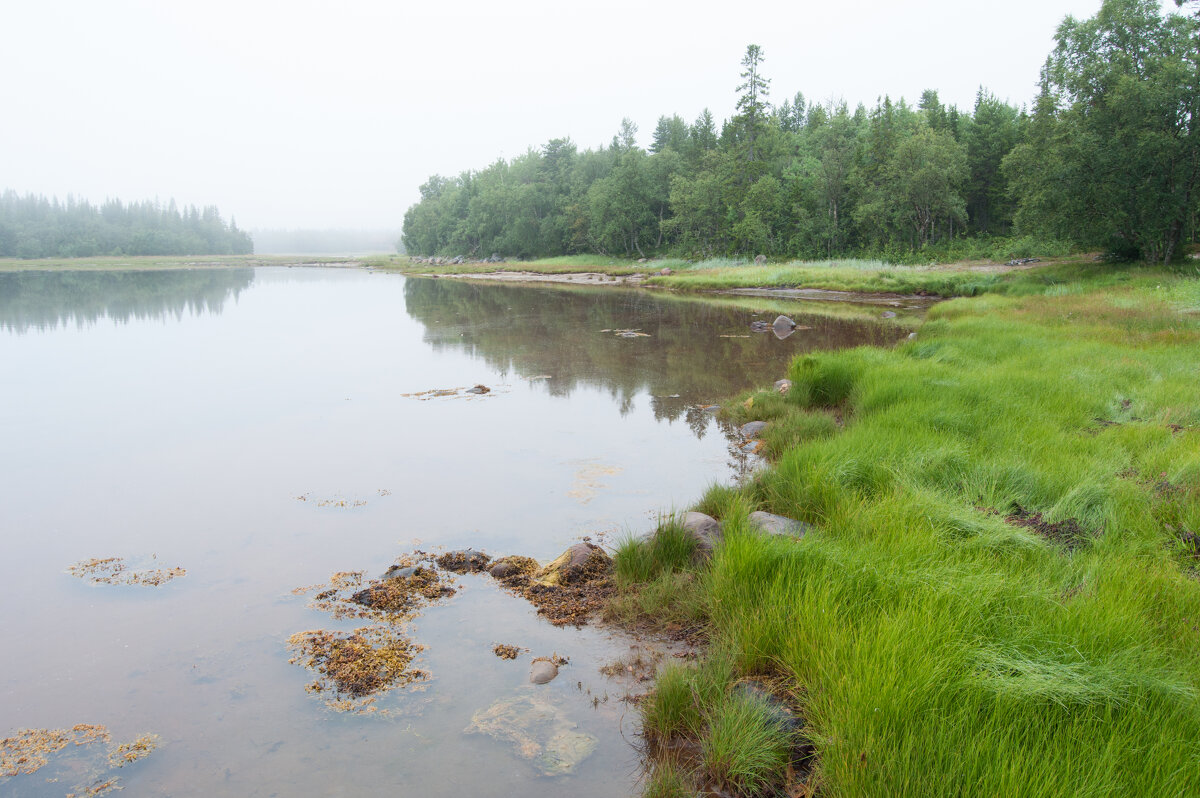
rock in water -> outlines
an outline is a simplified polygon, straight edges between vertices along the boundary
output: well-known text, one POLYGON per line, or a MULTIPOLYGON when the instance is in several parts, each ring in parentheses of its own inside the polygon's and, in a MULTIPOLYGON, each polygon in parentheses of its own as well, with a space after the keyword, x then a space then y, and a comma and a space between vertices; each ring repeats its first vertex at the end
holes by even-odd
POLYGON ((750 514, 748 520, 751 527, 770 535, 780 535, 801 537, 814 527, 803 522, 783 516, 761 511, 757 511, 750 514))
POLYGON ((500 580, 508 579, 536 571, 538 567, 537 562, 531 558, 519 556, 506 556, 495 561, 488 570, 489 574, 494 578, 500 580))
POLYGON ((775 319, 772 325, 773 332, 781 339, 785 338, 793 332, 797 326, 796 322, 788 317, 781 315, 775 319))
POLYGON ((530 682, 534 684, 544 684, 553 680, 558 674, 558 667, 554 662, 547 659, 538 659, 533 661, 530 672, 530 682))
POLYGON ((417 574, 421 570, 420 566, 413 566, 393 565, 383 575, 383 579, 402 578, 407 578, 417 574))
POLYGON ((446 552, 436 559, 437 564, 444 569, 455 573, 474 572, 483 570, 490 561, 490 557, 484 553, 469 549, 446 552))
POLYGON ((582 542, 572 546, 556 559, 538 571, 534 578, 535 582, 545 585, 566 585, 589 580, 607 571, 611 566, 611 559, 600 547, 590 543, 582 542))
POLYGON ((739 429, 740 434, 745 438, 749 439, 756 438, 769 424, 764 421, 752 421, 742 425, 739 429))
POLYGON ((792 381, 789 379, 782 379, 775 382, 774 386, 778 393, 786 395, 790 390, 792 386, 792 381))

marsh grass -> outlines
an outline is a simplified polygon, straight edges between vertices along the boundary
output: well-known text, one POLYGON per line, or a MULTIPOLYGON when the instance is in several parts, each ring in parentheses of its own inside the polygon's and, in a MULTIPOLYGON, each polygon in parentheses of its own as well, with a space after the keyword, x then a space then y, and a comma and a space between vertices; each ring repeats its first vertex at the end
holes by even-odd
POLYGON ((618 591, 605 609, 606 619, 628 625, 654 628, 670 631, 696 631, 707 615, 701 570, 697 566, 697 542, 682 526, 677 516, 663 517, 653 534, 645 538, 628 537, 618 543, 613 559, 618 591))
MULTIPOLYGON (((1005 293, 936 305, 914 339, 889 350, 867 348, 811 355, 792 364, 793 389, 784 397, 758 391, 752 404, 730 403, 737 420, 760 417, 798 442, 780 446, 772 466, 743 488, 712 487, 698 508, 723 520, 725 539, 700 575, 710 639, 736 674, 783 673, 801 697, 822 789, 834 795, 1200 795, 1200 466, 1200 314, 1189 312, 1200 297, 1196 276, 1149 269, 1067 264, 1021 276, 1005 293), (746 530, 745 515, 750 509, 767 509, 817 526, 799 540, 766 537, 746 530), (1020 519, 1082 532, 1071 546, 1020 519)), ((700 736, 709 768, 724 768, 729 789, 748 795, 760 782, 738 775, 725 752, 737 750, 745 708, 724 709, 725 692, 702 692, 693 676, 692 695, 704 726, 700 736)))
POLYGON ((702 743, 702 753, 705 770, 720 785, 731 788, 739 795, 756 796, 767 794, 784 783, 790 758, 790 737, 777 715, 768 704, 745 693, 735 691, 729 693, 711 710, 707 733, 702 743))
POLYGON ((691 783, 691 779, 671 762, 655 762, 653 766, 643 792, 644 798, 693 798, 698 795, 691 783))

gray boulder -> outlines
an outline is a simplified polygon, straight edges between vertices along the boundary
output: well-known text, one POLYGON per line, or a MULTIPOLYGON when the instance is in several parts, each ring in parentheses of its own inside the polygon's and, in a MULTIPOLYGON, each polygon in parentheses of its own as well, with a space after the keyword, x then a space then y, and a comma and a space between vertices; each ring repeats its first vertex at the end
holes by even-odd
POLYGON ((801 537, 814 527, 801 521, 762 511, 756 511, 749 515, 748 520, 751 527, 769 535, 776 535, 801 537))
POLYGON ((581 542, 571 546, 560 556, 534 574, 534 582, 544 585, 559 586, 588 581, 608 571, 612 564, 611 559, 599 546, 586 542, 581 542))
POLYGON ((721 524, 715 519, 703 513, 693 511, 685 513, 680 523, 698 543, 698 552, 703 556, 711 556, 712 549, 722 538, 721 524))
POLYGON ((532 662, 530 673, 530 682, 534 684, 544 684, 553 680, 558 674, 558 666, 553 662, 547 659, 539 659, 532 662))
POLYGON ((767 259, 765 255, 759 253, 754 259, 754 263, 761 266, 767 263, 767 259))
POLYGON ((739 428, 739 432, 744 438, 751 439, 755 438, 768 426, 767 422, 759 420, 746 423, 739 428))
POLYGON ((797 325, 795 321, 786 316, 780 315, 775 320, 772 325, 772 329, 776 336, 781 339, 785 338, 790 335, 796 329, 797 325))

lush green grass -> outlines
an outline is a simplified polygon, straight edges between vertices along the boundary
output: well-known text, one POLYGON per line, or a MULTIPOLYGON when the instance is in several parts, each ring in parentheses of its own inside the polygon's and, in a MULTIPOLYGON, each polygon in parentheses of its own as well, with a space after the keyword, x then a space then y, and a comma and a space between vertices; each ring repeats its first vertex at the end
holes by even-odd
POLYGON ((703 762, 706 771, 717 783, 742 795, 763 795, 783 785, 790 756, 790 740, 778 717, 766 703, 740 691, 728 692, 710 711, 707 731, 702 742, 703 762))
POLYGON ((606 609, 606 618, 628 625, 671 630, 693 630, 702 624, 708 613, 703 585, 702 564, 698 553, 696 540, 686 532, 674 516, 661 519, 658 529, 647 539, 627 538, 618 544, 614 557, 615 571, 619 594, 606 609))
MULTIPOLYGON (((823 795, 996 795, 1079 796, 1200 794, 1200 382, 1200 282, 1194 273, 1073 263, 1020 276, 999 293, 937 305, 915 338, 891 350, 859 349, 801 358, 790 369, 795 388, 784 398, 764 390, 731 407, 742 418, 764 417, 785 433, 775 465, 743 489, 714 488, 699 506, 722 519, 727 535, 705 572, 697 576, 714 650, 732 653, 734 674, 781 674, 803 697, 823 795), (746 513, 760 508, 810 522, 819 528, 799 540, 764 537, 746 530, 746 513), (1070 548, 1054 535, 1055 525, 1072 523, 1082 532, 1084 544, 1070 548)), ((695 698, 708 750, 716 750, 712 722, 723 696, 695 698)))
POLYGON ((992 292, 1024 292, 1035 290, 1047 282, 1054 283, 1069 279, 1077 272, 1112 270, 1112 265, 1097 263, 1092 259, 1076 258, 1049 262, 1030 268, 1008 270, 995 264, 969 262, 940 266, 923 265, 909 266, 874 260, 866 261, 846 260, 755 265, 738 265, 709 268, 692 268, 667 276, 652 276, 648 283, 681 290, 698 291, 767 287, 817 289, 866 293, 884 293, 928 295, 948 297, 971 296, 992 292))
POLYGON ((690 784, 690 779, 671 762, 659 762, 653 764, 643 792, 644 798, 692 798, 697 794, 690 784))
POLYGON ((509 260, 499 263, 432 264, 415 261, 404 255, 373 256, 363 259, 366 264, 375 268, 411 274, 482 274, 500 271, 511 272, 528 272, 540 274, 565 274, 592 272, 620 276, 646 272, 654 265, 599 255, 582 255, 564 256, 527 261, 509 260))

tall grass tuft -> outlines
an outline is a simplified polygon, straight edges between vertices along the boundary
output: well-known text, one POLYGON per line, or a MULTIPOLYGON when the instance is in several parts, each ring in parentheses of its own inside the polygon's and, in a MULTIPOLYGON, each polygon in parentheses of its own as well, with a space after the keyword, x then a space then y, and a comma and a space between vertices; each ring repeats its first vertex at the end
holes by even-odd
POLYGON ((708 774, 719 783, 736 791, 737 795, 754 796, 765 795, 783 784, 790 758, 791 741, 777 714, 763 701, 745 693, 734 691, 713 708, 708 719, 709 731, 702 743, 703 761, 708 774))

